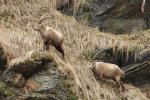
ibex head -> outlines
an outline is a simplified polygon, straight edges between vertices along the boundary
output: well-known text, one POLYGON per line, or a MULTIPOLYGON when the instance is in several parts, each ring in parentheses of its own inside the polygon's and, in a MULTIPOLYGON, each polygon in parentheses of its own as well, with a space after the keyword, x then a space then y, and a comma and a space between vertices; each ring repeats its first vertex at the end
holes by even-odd
POLYGON ((50 16, 46 16, 42 18, 41 18, 38 23, 37 25, 33 26, 32 25, 33 30, 39 31, 47 29, 47 26, 43 25, 42 23, 45 19, 49 18, 53 18, 50 16))

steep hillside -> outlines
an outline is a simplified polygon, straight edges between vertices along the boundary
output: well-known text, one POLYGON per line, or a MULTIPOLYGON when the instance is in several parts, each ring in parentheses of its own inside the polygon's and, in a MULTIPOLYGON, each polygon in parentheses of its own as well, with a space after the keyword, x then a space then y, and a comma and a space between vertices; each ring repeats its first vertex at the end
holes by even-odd
POLYGON ((135 87, 130 84, 125 84, 126 88, 128 88, 128 92, 122 94, 118 94, 115 84, 111 81, 103 80, 105 81, 97 81, 94 76, 90 69, 91 63, 89 60, 93 55, 96 49, 105 49, 110 48, 117 47, 122 50, 123 47, 127 52, 129 51, 133 52, 137 51, 138 52, 149 46, 148 43, 150 42, 149 39, 148 31, 136 33, 131 35, 124 35, 118 36, 111 34, 101 33, 98 29, 89 27, 76 21, 74 17, 65 15, 55 9, 56 5, 56 1, 59 3, 58 0, 47 0, 10 0, 0 4, 0 17, 1 21, 0 32, 0 41, 5 50, 10 52, 11 51, 16 57, 24 55, 28 51, 35 49, 37 50, 42 48, 42 40, 39 34, 31 28, 34 25, 36 25, 40 18, 46 16, 51 16, 51 18, 47 19, 43 22, 44 25, 48 25, 58 31, 63 33, 65 37, 65 45, 64 47, 65 51, 66 59, 64 60, 60 58, 60 54, 52 47, 49 51, 59 66, 58 68, 73 84, 71 90, 77 97, 72 98, 72 100, 76 99, 83 100, 99 100, 103 99, 108 100, 118 100, 127 98, 129 100, 147 100, 148 98, 139 89, 135 87))

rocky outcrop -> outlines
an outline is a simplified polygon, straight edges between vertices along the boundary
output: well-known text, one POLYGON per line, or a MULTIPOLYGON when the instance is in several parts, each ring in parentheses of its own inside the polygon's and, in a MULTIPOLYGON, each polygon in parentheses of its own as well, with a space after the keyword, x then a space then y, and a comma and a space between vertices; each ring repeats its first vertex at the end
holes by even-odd
MULTIPOLYGON (((64 2, 61 2, 63 0, 59 0, 61 1, 59 3, 62 5, 57 9, 68 15, 74 15, 74 16, 77 20, 81 19, 86 20, 88 21, 90 26, 95 27, 99 27, 100 31, 110 32, 116 34, 120 34, 136 32, 137 31, 142 30, 146 27, 145 26, 143 18, 144 15, 141 12, 141 8, 142 0, 87 0, 86 3, 81 3, 82 4, 78 7, 74 9, 74 5, 72 3, 68 2, 69 3, 65 2, 68 0, 64 0, 64 2), (75 11, 77 12, 74 12, 75 11)), ((77 4, 78 6, 80 3, 79 1, 77 4)), ((79 0, 82 1, 84 2, 84 0, 79 0)))
POLYGON ((70 98, 69 89, 68 85, 66 85, 68 81, 67 80, 63 78, 63 76, 60 72, 57 67, 57 64, 51 55, 47 52, 42 52, 35 50, 29 52, 24 56, 13 59, 9 64, 8 68, 4 71, 1 77, 1 80, 5 83, 7 87, 11 87, 14 94, 10 97, 4 97, 5 99, 10 100, 14 99, 15 100, 37 99, 40 100, 66 100, 70 98), (19 95, 18 96, 16 91, 20 91, 19 95))
POLYGON ((136 64, 132 64, 126 67, 125 71, 126 73, 125 79, 126 81, 131 83, 139 87, 142 91, 142 92, 146 93, 147 97, 149 97, 150 99, 150 93, 149 89, 150 85, 150 78, 149 80, 150 74, 150 49, 148 48, 149 49, 145 49, 140 52, 137 56, 137 62, 136 64))
MULTIPOLYGON (((142 0, 86 0, 87 3, 83 5, 79 8, 74 10, 77 10, 75 14, 73 14, 74 8, 73 8, 74 6, 68 3, 70 5, 61 7, 59 7, 63 9, 57 9, 60 10, 64 13, 70 15, 74 15, 74 16, 77 20, 80 19, 87 20, 88 23, 89 21, 89 25, 93 27, 99 27, 100 32, 101 31, 110 32, 116 34, 120 34, 136 32, 140 31, 146 28, 143 18, 144 16, 141 11, 142 0)), ((83 1, 85 0, 81 0, 79 1, 83 1)), ((64 5, 64 3, 61 4, 64 5)))
POLYGON ((115 33, 120 34, 127 32, 131 32, 136 30, 140 30, 143 29, 144 23, 142 17, 141 9, 140 9, 142 2, 142 0, 92 0, 93 3, 90 3, 90 7, 92 10, 92 17, 90 22, 92 26, 97 26, 99 27, 101 31, 110 31, 115 33))
POLYGON ((116 64, 120 66, 121 67, 126 67, 128 65, 136 63, 136 60, 139 58, 135 59, 135 52, 131 52, 124 50, 119 49, 121 50, 113 50, 113 49, 111 46, 110 48, 104 49, 100 49, 96 50, 94 55, 93 58, 94 60, 98 60, 102 61, 116 64))
POLYGON ((150 65, 149 61, 146 61, 142 63, 136 63, 138 64, 131 65, 125 70, 126 74, 125 78, 128 82, 132 82, 134 85, 138 85, 138 86, 143 84, 150 83, 150 78, 149 80, 150 74, 150 65))
POLYGON ((131 83, 140 88, 143 93, 145 93, 148 98, 150 98, 150 93, 149 89, 150 85, 150 78, 149 80, 150 74, 150 62, 148 61, 146 61, 142 63, 138 63, 133 65, 128 66, 127 70, 126 68, 125 70, 126 74, 125 77, 125 81, 131 83))
POLYGON ((28 53, 27 54, 27 55, 23 57, 19 57, 12 60, 11 61, 9 64, 8 68, 4 71, 3 75, 1 76, 3 81, 8 85, 10 86, 23 87, 25 83, 25 78, 27 79, 29 77, 36 71, 42 67, 42 65, 48 61, 50 61, 48 62, 52 61, 52 59, 48 59, 50 58, 44 53, 41 53, 37 51, 32 51, 28 53), (21 82, 22 84, 22 85, 20 84, 21 82), (21 86, 18 86, 19 85, 21 86))

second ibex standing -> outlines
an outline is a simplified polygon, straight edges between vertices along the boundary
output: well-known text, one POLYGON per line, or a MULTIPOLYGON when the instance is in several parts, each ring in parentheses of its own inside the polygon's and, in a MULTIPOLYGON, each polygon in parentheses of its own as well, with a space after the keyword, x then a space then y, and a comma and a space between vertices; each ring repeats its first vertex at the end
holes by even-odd
POLYGON ((49 46, 52 45, 53 46, 62 54, 63 58, 65 58, 63 46, 64 41, 64 37, 63 34, 55 30, 48 26, 41 25, 41 22, 45 19, 50 17, 45 17, 41 19, 38 24, 39 24, 39 27, 37 28, 33 27, 33 29, 39 32, 42 38, 44 44, 44 48, 47 50, 49 50, 49 46))

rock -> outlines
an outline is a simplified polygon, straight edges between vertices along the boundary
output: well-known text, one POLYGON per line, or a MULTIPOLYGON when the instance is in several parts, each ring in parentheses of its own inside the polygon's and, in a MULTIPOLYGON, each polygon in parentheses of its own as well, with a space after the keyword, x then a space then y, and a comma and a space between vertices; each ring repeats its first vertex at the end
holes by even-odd
MULTIPOLYGON (((75 7, 73 3, 67 2, 70 0, 59 0, 58 5, 60 7, 57 7, 61 12, 66 14, 68 15, 72 15, 72 13, 77 20, 82 19, 87 20, 91 26, 96 27, 98 26, 101 32, 102 31, 111 32, 115 34, 120 34, 136 32, 142 30, 145 26, 144 19, 143 21, 143 16, 141 12, 141 8, 142 0, 87 0, 85 4, 84 1, 85 0, 80 1, 77 3, 77 7, 79 6, 79 8, 74 8, 75 7), (81 2, 81 6, 80 4, 81 2)), ((75 3, 76 5, 76 2, 75 3)))
POLYGON ((11 97, 4 98, 7 100, 33 100, 31 99, 38 100, 67 100, 69 99, 71 94, 69 88, 70 85, 66 85, 67 83, 69 84, 63 77, 63 76, 56 66, 58 66, 56 62, 54 60, 47 52, 31 51, 32 52, 28 52, 25 56, 16 58, 12 60, 11 61, 8 68, 3 73, 1 78, 7 86, 14 88, 15 88, 15 91, 20 91, 19 92, 19 95, 17 95, 18 92, 14 92, 16 93, 11 97), (23 93, 22 89, 26 90, 23 93))
POLYGON ((16 57, 14 55, 11 51, 10 53, 8 49, 7 51, 3 43, 3 46, 0 42, 0 69, 1 71, 5 70, 8 66, 8 65, 11 60, 12 59, 16 57))
POLYGON ((4 50, 1 44, 0 45, 0 70, 4 70, 5 68, 6 62, 4 50))
POLYGON ((150 66, 149 68, 150 64, 150 49, 148 48, 143 50, 137 54, 137 58, 135 59, 137 59, 135 63, 132 63, 127 66, 125 66, 126 74, 125 78, 127 79, 125 80, 132 82, 136 85, 141 85, 145 84, 150 83, 150 78, 149 80, 150 73, 149 75, 150 71, 150 66))
MULTIPOLYGON (((28 89, 26 90, 30 93, 34 93, 32 92, 36 93, 45 94, 53 100, 68 100, 69 96, 68 87, 66 87, 63 81, 65 81, 62 76, 58 70, 55 66, 56 66, 55 63, 48 63, 45 67, 48 69, 43 70, 38 73, 35 73, 35 74, 31 76, 29 80, 31 81, 32 79, 32 84, 37 84, 33 86, 30 85, 30 89, 28 89), (56 98, 53 98, 54 97, 56 98)), ((27 82, 26 84, 28 84, 27 82)))
POLYGON ((26 83, 24 88, 25 90, 25 92, 30 92, 34 91, 40 87, 40 84, 39 84, 33 80, 29 79, 28 79, 26 83))
POLYGON ((128 67, 127 66, 125 70, 126 72, 125 77, 125 81, 128 82, 129 82, 140 88, 141 91, 146 94, 147 97, 150 98, 150 93, 149 88, 150 90, 149 86, 150 88, 150 78, 149 80, 150 74, 150 62, 148 61, 143 62, 143 61, 141 62, 136 64, 130 65, 128 67))
POLYGON ((133 65, 128 66, 128 68, 126 70, 125 80, 129 82, 131 82, 135 85, 139 86, 147 83, 150 83, 150 78, 149 80, 150 74, 150 62, 148 61, 146 61, 142 63, 138 63, 133 65))
POLYGON ((137 61, 139 62, 150 61, 150 48, 147 48, 143 50, 137 55, 137 61))
POLYGON ((16 58, 12 60, 11 61, 9 64, 9 66, 7 70, 4 72, 11 72, 20 73, 25 77, 27 78, 28 77, 34 72, 38 70, 40 68, 42 68, 42 64, 43 65, 47 62, 51 62, 52 60, 53 59, 49 57, 46 53, 42 52, 34 51, 30 51, 32 52, 28 52, 27 55, 26 55, 23 57, 16 58))
POLYGON ((126 67, 126 66, 131 64, 135 64, 136 60, 135 59, 135 52, 133 51, 126 51, 126 49, 122 50, 122 49, 117 50, 119 49, 113 50, 112 46, 111 48, 101 49, 97 49, 95 52, 93 59, 96 60, 107 62, 116 64, 120 66, 121 67, 126 67), (127 54, 128 52, 128 56, 127 54))
POLYGON ((13 86, 17 88, 22 88, 25 84, 26 81, 25 78, 22 76, 22 74, 12 73, 11 74, 9 73, 8 77, 7 77, 7 79, 5 79, 5 82, 7 86, 13 86), (10 76, 9 76, 10 75, 10 76))
POLYGON ((100 49, 96 50, 94 55, 93 58, 95 60, 97 60, 111 63, 118 64, 119 64, 119 63, 116 58, 114 54, 113 56, 113 52, 112 48, 107 48, 109 49, 100 49))
POLYGON ((26 82, 25 79, 29 78, 32 74, 36 72, 40 69, 43 69, 44 64, 46 64, 48 62, 52 62, 52 58, 50 58, 46 52, 30 51, 32 52, 28 52, 24 57, 19 57, 12 60, 11 61, 9 64, 9 66, 4 72, 2 75, 1 79, 8 85, 11 86, 19 87, 24 86, 25 82, 26 82))
MULTIPOLYGON (((76 8, 76 10, 74 10, 74 5, 67 0, 61 0, 58 2, 62 5, 57 9, 68 15, 72 15, 73 14, 76 19, 79 20, 79 19, 88 21, 90 26, 97 27, 99 27, 100 31, 104 31, 109 32, 116 34, 120 34, 136 32, 140 31, 144 29, 144 27, 147 28, 143 19, 143 15, 141 11, 142 0, 103 0, 87 0, 86 3, 81 4, 79 8, 76 8), (75 13, 74 15, 74 11, 76 11, 75 13)), ((78 5, 83 1, 85 0, 82 0, 78 5)))
POLYGON ((136 30, 137 31, 143 29, 144 23, 142 16, 141 9, 142 0, 88 0, 93 2, 94 3, 90 3, 90 8, 92 8, 93 9, 92 14, 93 15, 90 21, 91 25, 94 26, 99 26, 100 30, 103 31, 110 31, 114 33, 121 34, 128 32, 132 32, 136 30))

